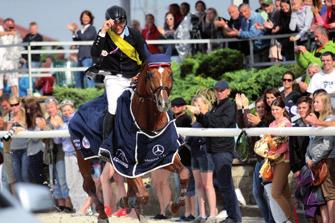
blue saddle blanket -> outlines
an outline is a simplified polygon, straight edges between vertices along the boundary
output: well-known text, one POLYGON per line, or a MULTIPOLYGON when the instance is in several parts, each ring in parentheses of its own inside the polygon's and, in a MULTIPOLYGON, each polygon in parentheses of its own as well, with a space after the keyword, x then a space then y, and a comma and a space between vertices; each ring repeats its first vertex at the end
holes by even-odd
POLYGON ((134 93, 131 89, 127 90, 119 97, 115 120, 114 132, 114 136, 110 136, 102 145, 102 149, 107 149, 111 154, 112 163, 118 173, 126 177, 135 177, 143 175, 151 171, 171 164, 176 154, 180 144, 174 120, 170 121, 165 128, 158 133, 153 135, 142 131, 138 126, 131 111, 131 101, 134 93))

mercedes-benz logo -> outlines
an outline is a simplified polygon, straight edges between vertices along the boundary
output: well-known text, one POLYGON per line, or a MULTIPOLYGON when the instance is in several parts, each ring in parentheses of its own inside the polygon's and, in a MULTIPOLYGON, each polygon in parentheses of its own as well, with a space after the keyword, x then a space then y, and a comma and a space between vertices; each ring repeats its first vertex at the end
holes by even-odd
POLYGON ((163 154, 164 152, 164 147, 161 145, 155 145, 152 149, 152 151, 154 155, 159 156, 163 154))

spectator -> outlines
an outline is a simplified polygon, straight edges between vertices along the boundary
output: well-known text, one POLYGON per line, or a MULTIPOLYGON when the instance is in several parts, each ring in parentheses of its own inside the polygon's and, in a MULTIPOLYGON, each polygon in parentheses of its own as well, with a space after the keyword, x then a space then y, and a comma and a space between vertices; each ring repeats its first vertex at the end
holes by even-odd
MULTIPOLYGON (((335 169, 335 150, 333 146, 334 140, 334 136, 312 136, 307 149, 306 158, 307 167, 311 168, 321 161, 325 159, 327 166, 329 172, 325 181, 321 185, 322 192, 327 205, 321 206, 320 210, 323 222, 335 222, 335 207, 334 203, 335 197, 335 181, 334 179, 335 175, 334 171, 335 169)), ((320 121, 334 122, 333 110, 332 109, 330 96, 324 91, 319 91, 314 94, 313 111, 318 117, 320 121)))
MULTIPOLYGON (((233 137, 209 137, 207 140, 208 151, 214 162, 216 178, 220 192, 223 193, 224 201, 224 208, 227 212, 228 216, 225 222, 242 222, 240 208, 237 199, 232 179, 232 171, 233 151, 235 142, 233 137)), ((235 121, 236 109, 234 103, 229 98, 230 91, 228 83, 224 80, 216 82, 215 89, 216 102, 211 110, 205 114, 200 113, 199 109, 190 107, 191 112, 195 114, 197 121, 205 128, 236 128, 236 119, 235 121)))
MULTIPOLYGON (((271 163, 273 174, 271 195, 276 201, 284 212, 286 217, 286 221, 296 222, 293 216, 293 204, 291 199, 291 195, 288 182, 288 175, 290 171, 289 159, 288 142, 288 137, 277 136, 271 138, 275 143, 275 148, 270 150, 268 154, 278 158, 272 159, 271 163)), ((279 97, 273 101, 271 105, 272 113, 274 120, 270 125, 269 128, 286 127, 292 127, 286 110, 284 101, 279 97)), ((272 212, 276 210, 271 210, 272 212)))
POLYGON ((314 75, 313 76, 308 87, 307 92, 312 93, 317 90, 319 89, 323 89, 325 90, 329 93, 334 93, 335 91, 335 80, 334 59, 334 54, 330 52, 326 52, 321 55, 321 61, 323 65, 322 67, 322 71, 319 72, 314 75))
MULTIPOLYGON (((171 12, 167 12, 165 15, 165 20, 163 29, 158 30, 162 33, 162 34, 165 39, 174 39, 175 32, 176 30, 175 23, 175 19, 172 13, 171 12)), ((175 44, 169 46, 172 46, 172 55, 171 59, 177 61, 175 62, 180 62, 180 59, 177 51, 175 47, 175 44)))
POLYGON ((259 5, 260 7, 255 10, 255 12, 261 15, 265 22, 266 20, 267 22, 268 16, 268 15, 265 10, 264 0, 259 0, 258 3, 259 1, 259 5))
MULTIPOLYGON (((14 70, 19 69, 19 64, 21 56, 21 52, 23 48, 19 46, 10 47, 2 48, 0 54, 0 70, 13 70, 13 72, 3 73, 0 74, 0 96, 2 96, 4 87, 4 79, 7 80, 7 84, 11 87, 11 92, 13 96, 18 97, 18 72, 14 70)), ((12 18, 8 18, 3 21, 3 26, 0 26, 0 45, 4 45, 19 44, 23 42, 17 31, 15 26, 15 22, 12 18)))
MULTIPOLYGON (((73 208, 72 202, 69 193, 69 189, 66 180, 65 165, 64 156, 64 152, 62 148, 62 144, 56 144, 57 140, 50 140, 47 146, 47 150, 52 151, 53 155, 53 163, 54 168, 53 170, 55 179, 56 179, 54 187, 53 195, 56 201, 56 204, 59 210, 64 212, 71 213, 76 212, 73 208)), ((64 124, 58 109, 58 102, 55 98, 51 97, 45 101, 46 108, 47 114, 48 112, 47 124, 50 129, 57 129, 64 124)))
MULTIPOLYGON (((305 157, 306 151, 309 141, 309 136, 290 136, 289 139, 289 150, 290 164, 290 168, 296 178, 298 178, 300 174, 300 171, 305 164, 305 157)), ((309 114, 311 112, 312 102, 312 98, 305 96, 300 97, 297 102, 298 111, 300 118, 294 122, 293 127, 307 127, 308 125, 305 120, 305 119, 309 114)))
MULTIPOLYGON (((29 33, 23 38, 23 42, 27 43, 34 42, 39 42, 43 41, 43 37, 38 32, 38 24, 35 22, 30 22, 29 27, 29 33)), ((40 66, 40 54, 32 54, 31 57, 31 67, 36 68, 40 66)), ((28 68, 28 56, 29 55, 25 54, 23 56, 25 67, 28 68)), ((39 50, 43 48, 40 46, 31 46, 31 50, 39 50)), ((26 45, 25 47, 26 51, 28 47, 26 45)))
POLYGON ((175 27, 177 28, 181 22, 183 18, 182 14, 181 13, 179 5, 175 3, 173 3, 169 5, 169 12, 170 12, 174 15, 175 21, 175 27))
MULTIPOLYGON (((88 41, 95 40, 97 33, 95 28, 93 25, 94 18, 93 14, 89 11, 85 10, 81 13, 80 17, 80 21, 83 28, 79 30, 78 25, 75 23, 71 23, 67 25, 67 27, 72 33, 74 42, 75 41, 88 41)), ((93 63, 92 57, 90 52, 91 50, 91 46, 84 45, 80 45, 79 47, 78 58, 78 66, 81 67, 91 67, 93 63)), ((85 86, 84 79, 85 75, 84 72, 79 72, 76 77, 76 85, 74 85, 78 88, 84 88, 85 86)), ((95 85, 94 80, 89 80, 91 79, 86 78, 87 87, 91 88, 95 87, 95 85)))
MULTIPOLYGON (((145 27, 142 31, 141 33, 142 37, 146 40, 155 40, 162 39, 162 35, 159 31, 155 24, 155 19, 153 14, 146 14, 145 17, 145 27)), ((161 51, 157 45, 148 44, 148 48, 150 52, 154 54, 156 53, 160 53, 161 51)))
MULTIPOLYGON (((191 156, 192 170, 195 182, 196 197, 198 202, 199 211, 199 215, 194 222, 206 222, 210 223, 216 221, 216 196, 213 181, 213 177, 214 163, 211 156, 208 153, 206 146, 206 137, 189 137, 185 139, 188 146, 189 145, 191 149, 191 156), (207 219, 206 215, 206 211, 205 207, 206 199, 207 198, 209 209, 209 215, 207 219)), ((201 113, 204 114, 208 112, 211 108, 211 103, 203 96, 195 96, 192 100, 192 105, 198 107, 201 113)), ((195 122, 192 126, 192 128, 202 128, 201 123, 195 122)))
POLYGON ((275 6, 277 10, 280 10, 281 8, 281 0, 275 0, 275 6))
MULTIPOLYGON (((3 178, 1 179, 2 181, 2 185, 6 187, 10 191, 14 194, 14 184, 16 179, 15 178, 12 162, 12 158, 9 143, 4 141, 3 144, 3 155, 4 161, 2 170, 2 174, 3 178)), ((12 109, 9 102, 9 98, 3 96, 1 99, 1 112, 0 125, 0 129, 3 131, 7 129, 8 122, 10 121, 11 117, 11 111, 12 109)))
MULTIPOLYGON (((12 157, 13 167, 16 182, 30 182, 29 175, 29 162, 27 154, 28 139, 24 138, 16 138, 12 139, 11 138, 10 147, 12 157)), ((11 112, 10 119, 7 126, 7 131, 13 131, 16 133, 27 129, 26 116, 24 108, 22 102, 16 97, 12 96, 9 101, 11 108, 11 112)), ((7 139, 10 139, 10 135, 7 139)))
POLYGON ((326 4, 326 13, 325 13, 321 16, 319 12, 319 9, 315 7, 313 11, 314 13, 315 18, 315 22, 314 26, 323 26, 325 29, 330 30, 335 28, 335 1, 333 0, 329 0, 325 2, 326 4))
POLYGON ((131 20, 131 22, 130 27, 138 31, 139 32, 141 32, 141 26, 139 21, 137 20, 131 20))
MULTIPOLYGON (((199 23, 200 28, 201 38, 206 39, 216 39, 223 38, 223 29, 220 27, 215 26, 215 22, 217 19, 217 13, 216 9, 212 8, 208 8, 204 17, 200 20, 200 25, 199 23)), ((220 44, 213 44, 213 49, 220 47, 220 44)), ((203 52, 207 52, 207 44, 203 52)))
POLYGON ((313 19, 313 13, 310 5, 303 5, 303 4, 302 0, 294 0, 292 1, 291 2, 291 7, 292 11, 291 18, 289 26, 290 30, 294 32, 298 32, 298 34, 289 38, 293 42, 297 41, 298 46, 299 45, 303 45, 307 44, 308 32, 311 27, 313 19))
POLYGON ((194 15, 198 17, 200 21, 202 18, 203 17, 204 17, 206 13, 206 5, 204 1, 200 0, 198 0, 195 4, 195 9, 196 13, 194 15))
MULTIPOLYGON (((264 20, 260 15, 256 13, 251 11, 251 9, 249 5, 244 3, 239 8, 240 13, 242 17, 241 24, 241 29, 239 30, 234 29, 228 32, 228 35, 238 37, 242 39, 247 39, 256 37, 264 35, 263 34, 263 30, 257 28, 258 25, 264 26, 264 20)), ((264 55, 267 54, 267 50, 265 49, 266 45, 266 42, 262 40, 255 40, 254 43, 254 48, 257 53, 255 56, 258 55, 260 61, 264 61, 267 56, 264 55)))
POLYGON ((299 97, 301 96, 299 92, 294 89, 295 80, 295 76, 292 72, 288 71, 282 75, 282 81, 284 90, 283 91, 281 94, 285 104, 285 107, 290 117, 297 115, 297 108, 296 103, 299 97))
MULTIPOLYGON (((29 165, 28 169, 31 177, 31 182, 42 185, 44 180, 43 169, 44 169, 43 160, 43 154, 45 150, 45 144, 42 139, 35 138, 28 139, 27 153, 29 165)), ((35 98, 27 98, 25 101, 26 120, 27 124, 27 129, 30 131, 35 131, 48 130, 47 128, 46 121, 43 116, 42 110, 39 104, 35 98)))
POLYGON ((320 58, 321 54, 327 52, 327 51, 331 52, 335 52, 335 45, 333 41, 329 40, 328 36, 328 32, 323 28, 319 27, 314 30, 314 33, 316 46, 315 50, 311 51, 307 51, 306 47, 301 45, 296 47, 295 52, 296 50, 297 59, 297 63, 304 69, 306 69, 309 64, 312 63, 316 63, 320 65, 322 64, 320 58))
MULTIPOLYGON (((249 102, 247 98, 244 94, 236 94, 235 99, 236 104, 237 108, 237 115, 236 119, 239 128, 256 127, 268 127, 270 123, 266 121, 266 115, 268 115, 266 112, 263 97, 258 98, 255 102, 256 114, 252 114, 248 107, 249 106, 249 102)), ((274 220, 270 209, 270 205, 265 192, 264 185, 272 182, 263 182, 260 176, 259 172, 262 166, 264 161, 262 157, 256 155, 257 161, 254 169, 252 189, 252 193, 255 199, 256 203, 260 210, 265 222, 274 222, 274 220)), ((253 150, 255 144, 259 137, 249 137, 248 142, 249 148, 253 150)), ((272 115, 270 114, 270 115, 272 119, 272 115)))
MULTIPOLYGON (((195 197, 194 199, 195 191, 195 186, 194 179, 191 168, 191 151, 186 146, 182 146, 178 148, 178 153, 182 162, 184 166, 186 166, 189 172, 189 180, 185 200, 185 211, 184 215, 180 217, 180 221, 191 221, 195 219, 195 197)), ((177 127, 192 127, 191 122, 192 124, 192 119, 186 112, 186 101, 181 97, 177 97, 171 101, 171 109, 173 113, 173 118, 175 119, 175 123, 177 127)), ((179 181, 178 186, 179 188, 179 181)))
MULTIPOLYGON (((187 40, 192 38, 191 34, 192 28, 192 16, 189 10, 190 10, 190 6, 188 3, 184 2, 181 4, 180 11, 182 16, 182 20, 178 26, 176 30, 175 37, 175 39, 182 40, 187 40)), ((181 43, 177 44, 176 43, 176 48, 181 59, 183 59, 188 56, 192 54, 192 48, 190 44, 181 43)))
POLYGON ((321 70, 321 68, 319 64, 315 63, 310 63, 312 64, 309 64, 306 70, 306 74, 305 75, 302 79, 301 82, 298 83, 299 85, 300 92, 304 93, 302 94, 306 93, 307 89, 311 79, 314 75, 315 74, 320 72, 321 70))
MULTIPOLYGON (((49 75, 48 76, 40 77, 35 81, 35 87, 38 91, 39 89, 42 96, 43 95, 48 96, 53 95, 53 90, 55 78, 49 73, 49 75)), ((45 62, 42 65, 43 68, 51 68, 52 66, 52 59, 51 57, 47 57, 45 62)))

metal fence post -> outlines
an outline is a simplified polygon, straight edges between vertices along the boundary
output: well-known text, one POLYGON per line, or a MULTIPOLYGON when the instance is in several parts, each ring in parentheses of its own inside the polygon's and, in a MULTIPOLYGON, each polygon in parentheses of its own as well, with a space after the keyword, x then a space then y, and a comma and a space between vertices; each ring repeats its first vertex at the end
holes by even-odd
POLYGON ((253 43, 252 39, 249 39, 248 43, 249 41, 249 46, 250 60, 250 67, 253 67, 254 65, 254 56, 253 47, 253 43))
POLYGON ((29 86, 28 95, 31 96, 32 96, 33 92, 32 73, 32 66, 31 62, 32 60, 31 56, 32 58, 31 51, 31 45, 29 41, 27 49, 28 51, 28 68, 29 82, 29 86))

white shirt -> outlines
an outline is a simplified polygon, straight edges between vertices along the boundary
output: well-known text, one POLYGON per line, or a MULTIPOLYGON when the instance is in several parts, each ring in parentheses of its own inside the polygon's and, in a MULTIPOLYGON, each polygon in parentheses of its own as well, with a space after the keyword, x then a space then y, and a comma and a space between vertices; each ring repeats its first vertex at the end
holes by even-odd
POLYGON ((322 71, 319 72, 314 75, 313 76, 308 87, 307 92, 312 93, 317 90, 319 89, 323 89, 327 91, 329 93, 335 93, 335 68, 332 72, 327 74, 322 71))

